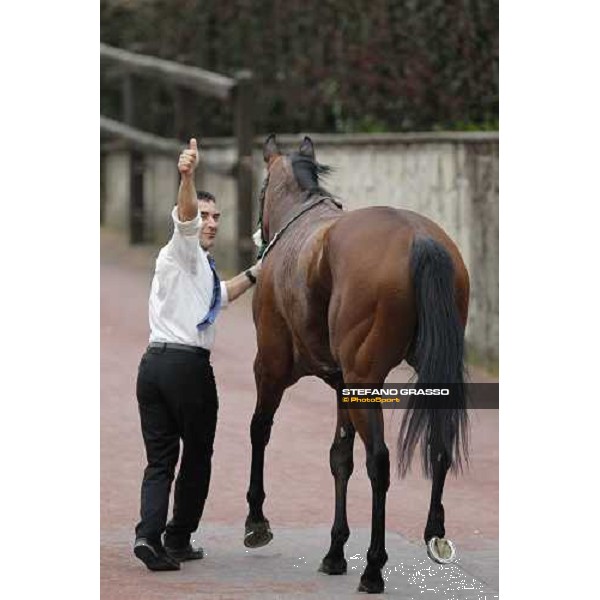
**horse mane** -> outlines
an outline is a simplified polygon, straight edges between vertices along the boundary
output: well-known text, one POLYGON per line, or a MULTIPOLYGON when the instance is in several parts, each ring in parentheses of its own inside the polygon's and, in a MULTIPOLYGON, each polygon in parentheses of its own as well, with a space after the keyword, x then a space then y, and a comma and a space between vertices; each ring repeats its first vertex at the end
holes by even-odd
POLYGON ((293 153, 290 157, 295 178, 301 189, 307 191, 309 197, 315 194, 332 195, 320 185, 320 176, 326 176, 332 172, 332 167, 318 163, 310 157, 297 153, 293 153))

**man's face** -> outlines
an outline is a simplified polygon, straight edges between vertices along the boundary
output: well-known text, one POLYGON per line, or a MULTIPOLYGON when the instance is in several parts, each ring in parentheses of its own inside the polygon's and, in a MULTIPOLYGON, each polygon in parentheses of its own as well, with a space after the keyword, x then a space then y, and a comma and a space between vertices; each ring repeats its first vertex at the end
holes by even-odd
POLYGON ((200 244, 203 249, 207 251, 213 247, 218 229, 220 214, 214 202, 205 200, 199 200, 199 210, 202 222, 201 228, 199 236, 200 240, 200 244))

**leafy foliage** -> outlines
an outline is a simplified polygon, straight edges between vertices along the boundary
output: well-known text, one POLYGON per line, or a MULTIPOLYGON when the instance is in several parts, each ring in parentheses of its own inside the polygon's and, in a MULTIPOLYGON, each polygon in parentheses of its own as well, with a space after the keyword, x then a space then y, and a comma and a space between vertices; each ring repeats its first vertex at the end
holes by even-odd
MULTIPOLYGON (((256 131, 366 132, 453 129, 486 129, 498 127, 498 0, 226 0, 101 0, 101 38, 104 43, 232 75, 239 69, 252 69, 256 80, 256 131)), ((175 107, 182 97, 175 90, 140 79, 136 83, 136 126, 170 137, 178 127, 175 107)), ((230 135, 232 131, 231 107, 210 98, 185 96, 186 128, 202 135, 230 135)), ((121 112, 118 77, 102 71, 102 113, 120 119, 121 112)))

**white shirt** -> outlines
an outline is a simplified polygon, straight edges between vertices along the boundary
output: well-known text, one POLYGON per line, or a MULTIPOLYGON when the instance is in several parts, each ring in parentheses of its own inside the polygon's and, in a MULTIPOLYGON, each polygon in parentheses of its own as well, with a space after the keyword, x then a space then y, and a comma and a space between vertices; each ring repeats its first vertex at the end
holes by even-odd
MULTIPOLYGON (((162 248, 157 258, 149 302, 150 342, 167 342, 199 346, 211 351, 215 337, 215 324, 210 325, 199 332, 197 326, 206 316, 209 310, 213 293, 213 274, 207 258, 208 253, 201 248, 199 241, 199 233, 201 226, 200 212, 194 220, 183 222, 178 219, 177 206, 172 211, 174 226, 174 233, 167 245, 162 248)), ((221 282, 221 308, 225 307, 228 302, 227 290, 224 282, 221 282)))

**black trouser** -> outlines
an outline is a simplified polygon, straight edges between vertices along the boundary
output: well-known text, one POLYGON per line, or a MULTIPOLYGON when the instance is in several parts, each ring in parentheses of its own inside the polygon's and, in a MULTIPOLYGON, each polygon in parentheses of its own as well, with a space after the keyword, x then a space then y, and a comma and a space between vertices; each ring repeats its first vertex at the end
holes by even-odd
POLYGON ((141 519, 136 528, 136 538, 144 537, 159 545, 161 536, 166 527, 165 544, 171 546, 183 546, 188 544, 192 533, 197 529, 203 510, 209 487, 212 455, 218 408, 218 401, 215 380, 208 352, 200 354, 179 350, 149 348, 142 358, 139 366, 137 384, 137 396, 148 465, 145 469, 141 491, 141 519), (184 444, 174 494, 173 519, 166 525, 170 490, 179 454, 180 438, 184 444))

